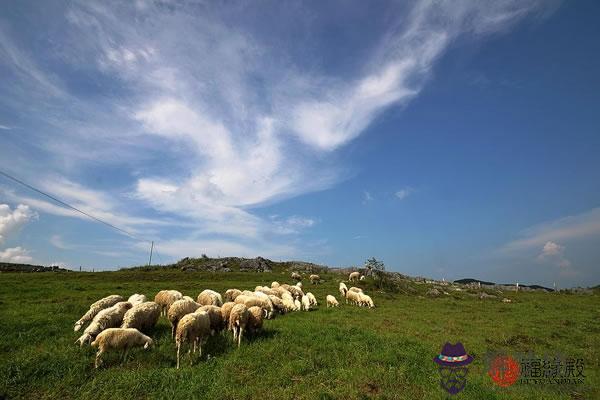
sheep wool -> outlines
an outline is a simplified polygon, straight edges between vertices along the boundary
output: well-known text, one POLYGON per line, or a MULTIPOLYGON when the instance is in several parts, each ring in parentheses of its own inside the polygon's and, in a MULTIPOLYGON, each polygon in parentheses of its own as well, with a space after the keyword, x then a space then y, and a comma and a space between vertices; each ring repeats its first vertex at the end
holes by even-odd
POLYGON ((99 312, 94 318, 88 327, 85 329, 83 334, 77 339, 75 343, 79 343, 80 347, 86 343, 90 343, 96 336, 106 329, 119 327, 123 320, 125 313, 133 306, 128 302, 120 302, 110 307, 99 312))
POLYGON ((236 304, 231 310, 229 318, 229 328, 233 333, 234 342, 237 340, 238 347, 240 347, 241 341, 242 336, 245 330, 248 323, 249 315, 248 308, 243 304, 236 304))
POLYGON ((348 290, 347 286, 342 282, 340 282, 339 287, 339 291, 343 298, 344 297, 345 297, 348 290))
POLYGON ((297 299, 294 300, 295 309, 296 311, 300 311, 302 308, 302 303, 297 299))
POLYGON ((221 295, 219 293, 208 289, 203 291, 198 295, 197 302, 202 305, 213 305, 218 306, 220 307, 223 303, 221 295))
POLYGON ((195 312, 201 305, 190 299, 182 299, 173 303, 169 309, 167 317, 171 324, 172 330, 171 328, 172 337, 174 337, 176 332, 179 321, 186 315, 195 312))
POLYGON ((296 272, 292 272, 291 277, 291 278, 295 280, 300 281, 302 280, 302 276, 298 273, 296 272))
POLYGON ((113 350, 122 350, 123 352, 122 358, 124 360, 129 349, 133 347, 143 347, 146 349, 150 348, 153 344, 153 340, 136 329, 134 328, 109 328, 100 333, 91 344, 91 346, 98 349, 95 361, 95 368, 98 368, 102 364, 101 356, 108 351, 113 350))
POLYGON ((363 293, 363 290, 360 288, 356 287, 352 287, 348 290, 350 291, 358 293, 363 293))
POLYGON ((152 301, 145 302, 135 305, 125 313, 121 327, 124 328, 134 328, 142 332, 147 332, 154 328, 160 316, 161 309, 159 305, 152 301))
POLYGON ((286 308, 284 304, 282 299, 276 296, 270 294, 269 298, 271 301, 273 305, 275 310, 282 314, 286 313, 286 308))
POLYGON ((318 306, 318 305, 317 301, 315 297, 312 293, 308 292, 307 294, 306 292, 306 297, 307 297, 309 301, 311 306, 318 306))
POLYGON ((230 302, 234 301, 236 297, 240 295, 242 293, 240 290, 236 289, 228 289, 225 293, 225 300, 230 302))
POLYGON ((279 287, 280 285, 277 281, 273 281, 271 284, 271 288, 274 288, 272 289, 279 287))
POLYGON ((359 280, 361 273, 356 271, 349 274, 349 280, 350 282, 357 281, 359 280))
POLYGON ((221 312, 223 320, 224 325, 226 328, 229 324, 229 319, 232 308, 237 304, 234 302, 225 302, 221 308, 221 312))
MULTIPOLYGON (((177 369, 179 369, 180 363, 180 351, 182 346, 186 344, 189 346, 193 345, 193 352, 196 353, 196 349, 199 348, 199 356, 201 356, 202 350, 202 344, 207 340, 210 335, 210 317, 205 311, 201 311, 185 315, 179 322, 176 332, 175 339, 177 351, 177 369)), ((192 363, 192 359, 190 359, 190 366, 192 363)), ((191 349, 187 352, 190 353, 191 349)))
POLYGON ((248 309, 248 319, 247 328, 250 333, 253 334, 257 332, 262 329, 263 323, 263 313, 261 308, 257 306, 253 306, 248 309))
POLYGON ((199 308, 195 313, 201 312, 205 312, 209 315, 210 322, 211 336, 222 331, 224 327, 224 323, 220 307, 211 305, 207 305, 199 308))
POLYGON ((111 295, 101 299, 97 301, 92 304, 87 312, 75 323, 74 327, 74 331, 79 331, 83 325, 93 320, 93 319, 99 312, 112 306, 118 303, 124 301, 123 297, 119 295, 111 295))
POLYGON ((142 294, 137 294, 137 293, 130 296, 127 301, 131 303, 134 306, 146 302, 147 300, 146 296, 142 294))
POLYGON ((352 304, 359 305, 360 303, 360 293, 359 293, 352 291, 348 291, 346 294, 346 303, 350 302, 352 304))
POLYGON ((316 284, 320 283, 320 276, 316 274, 313 274, 309 276, 309 280, 310 280, 312 284, 316 284))
POLYGON ((301 306, 302 310, 307 311, 311 310, 311 306, 309 298, 306 294, 302 297, 301 306))

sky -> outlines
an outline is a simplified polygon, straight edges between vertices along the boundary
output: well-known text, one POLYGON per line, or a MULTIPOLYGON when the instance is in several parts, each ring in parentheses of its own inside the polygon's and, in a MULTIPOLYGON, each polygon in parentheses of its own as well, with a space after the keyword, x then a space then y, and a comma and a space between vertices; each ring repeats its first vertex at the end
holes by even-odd
POLYGON ((105 269, 148 263, 151 240, 155 242, 154 262, 167 263, 194 256, 261 256, 275 260, 305 260, 333 266, 358 266, 374 255, 391 271, 448 280, 470 277, 499 282, 534 283, 562 287, 600 284, 600 29, 598 1, 389 1, 259 2, 147 1, 7 1, 0 6, 0 170, 129 233, 121 233, 0 176, 0 261, 105 269))

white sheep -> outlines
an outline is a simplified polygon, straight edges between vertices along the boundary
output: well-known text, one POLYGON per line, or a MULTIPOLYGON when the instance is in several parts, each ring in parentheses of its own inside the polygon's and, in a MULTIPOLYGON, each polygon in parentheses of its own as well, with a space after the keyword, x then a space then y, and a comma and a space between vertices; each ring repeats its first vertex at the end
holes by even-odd
POLYGON ((339 291, 342 297, 345 297, 348 290, 347 286, 342 282, 340 282, 339 287, 339 291))
POLYGON ((297 272, 293 272, 292 271, 291 278, 295 280, 300 281, 302 280, 302 276, 297 272))
POLYGON ((229 330, 233 331, 233 335, 234 343, 237 339, 238 345, 240 348, 241 339, 245 329, 248 322, 249 315, 248 308, 243 304, 236 304, 231 310, 229 317, 229 330))
POLYGON ((302 310, 302 302, 301 304, 300 300, 296 299, 294 300, 295 310, 298 311, 302 310))
POLYGON ((294 285, 297 287, 301 289, 303 288, 303 286, 302 282, 298 282, 294 285))
POLYGON ((95 360, 95 368, 98 368, 102 364, 101 355, 110 350, 123 350, 122 359, 124 361, 130 348, 143 346, 145 350, 149 348, 153 345, 153 340, 136 329, 134 328, 109 328, 100 333, 91 344, 92 347, 98 347, 98 351, 95 360))
POLYGON ((235 302, 225 302, 221 308, 221 312, 223 319, 224 326, 227 327, 229 324, 229 319, 231 311, 236 304, 235 302))
POLYGON ((280 286, 279 282, 275 281, 274 280, 271 284, 271 288, 274 289, 280 286))
POLYGON ((197 302, 202 305, 214 305, 220 307, 223 303, 222 297, 219 293, 208 289, 203 291, 198 295, 197 302))
POLYGON ((350 291, 358 293, 363 293, 363 290, 360 288, 356 287, 352 287, 348 290, 350 291))
MULTIPOLYGON (((178 323, 175 338, 177 353, 177 369, 179 369, 180 363, 180 352, 181 348, 184 344, 193 345, 193 351, 195 354, 198 347, 199 349, 199 356, 201 356, 201 348, 203 343, 207 340, 210 335, 210 318, 207 312, 203 311, 199 311, 184 316, 178 323)), ((192 360, 190 357, 190 365, 192 364, 192 360)), ((187 353, 191 353, 191 348, 187 353)))
POLYGON ((154 328, 157 323, 160 316, 161 308, 158 304, 152 301, 145 302, 135 305, 125 313, 121 327, 122 328, 134 328, 146 333, 150 330, 154 328))
POLYGON ((309 296, 305 295, 302 297, 301 305, 301 309, 304 311, 310 311, 311 307, 309 296))
POLYGON ((175 335, 179 321, 186 315, 194 312, 202 306, 198 303, 191 299, 182 299, 173 303, 169 309, 167 316, 172 328, 171 329, 172 337, 175 337, 175 335))
POLYGON ((196 313, 204 311, 209 315, 210 323, 211 335, 221 332, 225 326, 224 325, 224 320, 221 312, 221 308, 217 306, 210 305, 206 305, 199 308, 196 313))
POLYGON ((298 310, 297 309, 293 299, 291 296, 283 298, 281 300, 287 312, 294 311, 298 310))
POLYGON ((88 311, 75 323, 74 327, 74 331, 80 331, 81 327, 93 319, 99 312, 112 306, 120 302, 124 301, 123 297, 119 295, 110 295, 99 300, 95 302, 90 306, 88 311))
POLYGON ((315 274, 311 274, 309 277, 310 280, 312 284, 319 284, 321 279, 319 275, 315 274))
POLYGON ((267 297, 258 296, 254 294, 250 296, 242 295, 238 296, 235 300, 235 303, 240 304, 244 304, 249 308, 253 306, 257 306, 263 308, 265 315, 269 320, 274 314, 274 308, 272 303, 270 299, 265 295, 267 297))
POLYGON ((358 293, 359 297, 359 304, 362 306, 366 306, 370 308, 374 308, 375 306, 370 296, 366 295, 363 293, 358 293))
POLYGON ((161 315, 167 316, 169 308, 174 302, 183 298, 183 294, 181 292, 174 290, 161 290, 156 294, 154 301, 161 306, 161 315))
POLYGON ((279 311, 279 313, 284 314, 287 310, 285 305, 284 304, 282 299, 274 295, 270 295, 269 298, 271 301, 276 311, 279 311))
POLYGON ((137 294, 137 293, 130 296, 127 301, 131 303, 134 306, 146 302, 147 300, 146 296, 142 294, 137 294))
POLYGON ((293 295, 295 299, 301 299, 301 298, 304 294, 304 292, 299 288, 294 286, 290 286, 287 290, 293 295))
POLYGON ((359 280, 361 273, 356 271, 349 274, 349 280, 350 282, 357 281, 359 280))
POLYGON ((350 291, 346 292, 346 303, 348 303, 350 301, 351 304, 359 305, 360 303, 360 293, 348 290, 350 291))
POLYGON ((306 292, 306 296, 309 300, 311 306, 318 306, 318 303, 314 295, 310 292, 308 292, 307 294, 306 292))
POLYGON ((85 330, 81 336, 77 339, 75 343, 79 343, 80 347, 86 343, 90 343, 97 335, 106 329, 119 327, 123 320, 125 313, 133 306, 128 302, 120 302, 110 307, 99 312, 85 330))
POLYGON ((360 281, 364 281, 365 280, 365 276, 363 275, 360 276, 360 281))
POLYGON ((225 293, 225 300, 229 302, 233 302, 237 296, 241 294, 242 293, 240 290, 236 289, 228 289, 225 293))
POLYGON ((248 308, 248 316, 247 329, 249 333, 253 334, 257 332, 262 328, 263 324, 263 314, 261 308, 256 306, 248 308))
POLYGON ((332 307, 339 307, 339 304, 336 298, 332 295, 327 295, 326 298, 327 306, 329 309, 330 305, 332 307))

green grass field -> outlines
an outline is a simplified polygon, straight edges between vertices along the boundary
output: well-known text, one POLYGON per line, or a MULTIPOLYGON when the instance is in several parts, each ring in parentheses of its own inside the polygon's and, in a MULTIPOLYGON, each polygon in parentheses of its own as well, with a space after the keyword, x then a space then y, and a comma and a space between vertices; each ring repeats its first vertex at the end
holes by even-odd
MULTIPOLYGON (((338 309, 326 309, 324 300, 327 293, 338 296, 339 275, 324 274, 325 284, 313 286, 305 281, 305 289, 312 291, 321 303, 316 311, 290 313, 265 322, 264 333, 244 342, 239 350, 233 346, 229 335, 213 337, 205 347, 203 357, 190 367, 186 357, 181 370, 175 370, 175 348, 170 336, 169 323, 162 317, 152 335, 157 345, 151 350, 135 349, 123 365, 116 354, 106 357, 102 369, 93 369, 94 351, 90 347, 80 348, 73 343, 78 336, 72 325, 94 301, 109 294, 129 295, 137 292, 152 297, 160 289, 176 289, 193 297, 206 287, 223 292, 229 288, 252 289, 258 284, 269 285, 271 281, 289 282, 288 273, 187 273, 176 270, 76 273, 0 274, 0 398, 109 398, 113 399, 144 398, 188 399, 193 398, 228 399, 439 399, 450 398, 440 387, 437 370, 432 360, 446 341, 461 341, 475 360, 471 365, 465 390, 452 398, 464 399, 600 399, 600 302, 597 295, 578 295, 539 293, 504 293, 515 302, 507 305, 497 300, 479 300, 471 297, 449 296, 434 298, 413 295, 370 292, 377 306, 374 310, 343 305, 338 309), (514 385, 508 388, 496 387, 487 374, 485 355, 487 351, 534 352, 539 355, 558 352, 585 360, 585 384, 577 386, 561 385, 514 385)), ((420 294, 426 288, 415 285, 420 294)))

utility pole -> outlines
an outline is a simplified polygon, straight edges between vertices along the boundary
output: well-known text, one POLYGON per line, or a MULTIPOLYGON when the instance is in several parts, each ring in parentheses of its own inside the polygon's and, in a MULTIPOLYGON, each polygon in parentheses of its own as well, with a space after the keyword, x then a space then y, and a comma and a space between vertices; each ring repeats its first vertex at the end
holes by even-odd
POLYGON ((148 266, 150 266, 151 265, 152 257, 154 242, 153 240, 151 243, 151 248, 149 261, 148 266))

